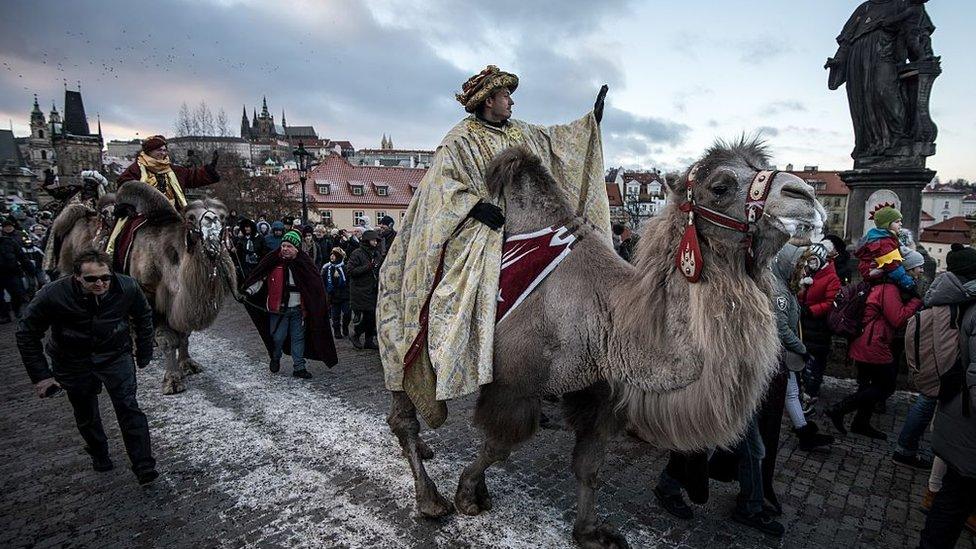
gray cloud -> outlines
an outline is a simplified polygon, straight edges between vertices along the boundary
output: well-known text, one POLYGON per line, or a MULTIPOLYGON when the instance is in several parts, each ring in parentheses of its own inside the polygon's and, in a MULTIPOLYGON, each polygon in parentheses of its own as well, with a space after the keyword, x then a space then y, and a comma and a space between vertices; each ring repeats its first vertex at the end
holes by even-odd
POLYGON ((771 59, 785 55, 793 52, 793 48, 788 42, 784 42, 782 38, 771 36, 761 36, 750 39, 743 40, 734 45, 740 52, 740 60, 744 63, 754 65, 759 65, 771 59))
POLYGON ((760 110, 760 114, 773 116, 781 113, 798 112, 803 112, 807 111, 806 105, 797 100, 779 100, 768 103, 760 110))
POLYGON ((764 138, 776 137, 780 135, 779 129, 769 126, 762 126, 756 129, 758 135, 764 138))

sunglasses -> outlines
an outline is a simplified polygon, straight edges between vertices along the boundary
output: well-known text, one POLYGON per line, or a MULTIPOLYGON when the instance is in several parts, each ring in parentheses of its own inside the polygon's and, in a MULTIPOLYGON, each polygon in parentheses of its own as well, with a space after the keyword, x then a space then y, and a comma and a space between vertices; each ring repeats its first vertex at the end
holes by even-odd
POLYGON ((99 281, 107 283, 111 281, 113 275, 109 274, 108 275, 96 276, 92 275, 88 275, 82 276, 82 280, 88 283, 94 283, 99 281))

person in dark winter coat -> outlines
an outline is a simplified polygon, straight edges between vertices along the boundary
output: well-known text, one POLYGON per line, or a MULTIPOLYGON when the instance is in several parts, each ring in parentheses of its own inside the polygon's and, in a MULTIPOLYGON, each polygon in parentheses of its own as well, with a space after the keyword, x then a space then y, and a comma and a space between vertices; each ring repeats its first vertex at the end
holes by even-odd
POLYGON ((626 226, 618 223, 613 225, 612 230, 613 235, 620 239, 620 243, 617 250, 619 256, 629 263, 633 263, 636 258, 634 254, 637 244, 639 240, 639 236, 626 226))
POLYGON ((18 231, 16 221, 6 217, 2 222, 2 233, 0 233, 0 325, 11 322, 10 310, 12 306, 14 315, 19 317, 20 309, 25 296, 24 292, 23 279, 25 275, 33 276, 34 272, 32 263, 23 251, 23 239, 18 231), (4 290, 10 295, 11 301, 9 307, 3 296, 4 290))
MULTIPOLYGON (((784 405, 799 439, 799 449, 810 450, 833 443, 833 437, 821 434, 816 423, 806 420, 800 402, 798 376, 804 365, 810 362, 811 357, 800 335, 800 306, 795 295, 798 279, 805 271, 807 265, 803 264, 804 258, 815 258, 822 262, 826 257, 826 248, 816 244, 810 246, 816 249, 812 254, 788 243, 778 254, 773 266, 774 276, 773 295, 779 336, 782 347, 780 358, 780 375, 786 375, 786 385, 784 405)), ((767 458, 772 464, 775 460, 779 437, 777 432, 775 437, 771 437, 773 444, 765 444, 769 448, 767 458)), ((774 416, 778 419, 783 414, 781 410, 774 416)))
POLYGON ((148 423, 136 400, 136 378, 133 360, 133 332, 135 343, 135 362, 141 369, 150 363, 153 353, 152 311, 138 283, 132 278, 111 272, 111 258, 102 252, 90 251, 78 255, 73 266, 73 276, 62 278, 44 286, 27 308, 16 335, 18 348, 37 395, 44 398, 64 389, 73 408, 78 428, 96 472, 113 469, 105 434, 98 411, 98 394, 103 386, 108 393, 116 413, 132 468, 140 484, 151 482, 158 476, 152 456, 148 423), (49 329, 51 334, 45 349, 51 361, 49 365, 42 342, 49 329))
POLYGON ((247 309, 270 355, 269 370, 273 373, 280 371, 280 358, 287 348, 293 359, 293 376, 305 379, 312 377, 306 368, 306 358, 323 361, 329 368, 339 363, 329 325, 329 313, 325 290, 318 272, 309 257, 300 250, 301 236, 297 231, 288 231, 282 238, 281 246, 265 255, 242 285, 249 297, 247 309))
POLYGON ((377 303, 379 270, 382 262, 382 256, 379 247, 379 236, 374 230, 364 231, 360 247, 356 248, 350 256, 346 270, 350 280, 350 304, 354 317, 354 329, 351 341, 356 348, 379 349, 375 340, 376 331, 375 312, 377 303), (365 334, 365 341, 361 342, 359 338, 365 334))
POLYGON ((349 328, 351 317, 349 282, 346 272, 345 259, 345 253, 340 247, 334 247, 330 254, 330 260, 321 270, 322 279, 329 297, 333 334, 336 339, 349 336, 349 328))
POLYGON ((271 232, 264 237, 265 241, 265 249, 269 252, 275 251, 280 247, 283 235, 285 234, 285 223, 281 221, 276 221, 271 224, 271 232))
POLYGON ((317 252, 315 262, 317 268, 322 269, 330 260, 330 255, 334 247, 332 239, 324 225, 320 223, 314 226, 313 231, 313 240, 317 248, 317 252))
POLYGON ((377 227, 377 231, 381 239, 381 252, 384 258, 395 240, 397 233, 394 229, 394 221, 392 217, 387 215, 382 217, 377 227))
POLYGON ((897 375, 893 342, 897 331, 904 329, 908 319, 922 306, 922 300, 915 296, 903 294, 900 287, 885 277, 871 288, 865 305, 862 333, 852 341, 848 353, 857 370, 858 390, 830 409, 827 413, 837 430, 844 435, 847 431, 843 421, 847 413, 856 412, 850 431, 872 438, 885 440, 888 436, 870 425, 869 421, 876 405, 884 401, 894 392, 897 375))
POLYGON ((801 281, 801 289, 797 297, 801 308, 802 339, 811 358, 803 373, 805 391, 813 400, 819 397, 820 387, 830 351, 832 335, 827 323, 827 318, 833 307, 833 302, 842 285, 835 268, 834 262, 829 259, 833 251, 832 241, 826 240, 822 243, 812 244, 804 254, 805 278, 801 281), (805 280, 810 283, 802 284, 805 280))
POLYGON ((942 488, 936 493, 921 533, 919 547, 925 549, 955 547, 963 526, 976 512, 976 307, 972 306, 976 296, 976 250, 955 245, 946 258, 948 272, 941 275, 934 281, 926 297, 926 303, 932 305, 967 304, 960 326, 961 354, 960 376, 944 378, 943 384, 954 384, 943 388, 947 391, 937 407, 932 436, 933 452, 946 463, 946 473, 942 480, 942 488))
POLYGON ((243 277, 247 278, 267 252, 265 245, 265 239, 258 234, 256 224, 252 221, 248 219, 242 219, 240 222, 241 235, 237 238, 236 245, 236 254, 239 261, 243 277))

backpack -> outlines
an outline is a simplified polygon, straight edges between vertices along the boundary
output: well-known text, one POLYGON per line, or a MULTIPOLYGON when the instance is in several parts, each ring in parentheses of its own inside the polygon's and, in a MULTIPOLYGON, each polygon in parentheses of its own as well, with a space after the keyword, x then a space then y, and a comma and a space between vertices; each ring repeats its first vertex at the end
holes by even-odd
POLYGON ((957 373, 960 355, 960 332, 959 328, 964 309, 955 304, 936 306, 917 311, 907 322, 905 334, 905 348, 906 360, 914 383, 919 392, 928 397, 935 398, 939 396, 941 383, 951 371, 957 373))
POLYGON ((867 299, 871 289, 871 283, 862 281, 844 286, 836 295, 830 312, 827 319, 827 324, 832 333, 849 339, 853 339, 859 336, 863 330, 863 320, 867 299))

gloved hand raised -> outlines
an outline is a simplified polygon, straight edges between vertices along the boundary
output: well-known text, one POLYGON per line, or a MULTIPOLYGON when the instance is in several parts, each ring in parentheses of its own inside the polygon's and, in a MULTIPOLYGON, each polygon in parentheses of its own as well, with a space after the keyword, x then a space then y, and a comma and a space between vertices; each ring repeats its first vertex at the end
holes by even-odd
POLYGON ((494 230, 498 230, 505 224, 505 218, 501 209, 497 206, 488 202, 479 201, 472 209, 467 216, 473 218, 494 230))

